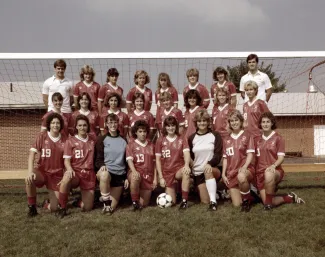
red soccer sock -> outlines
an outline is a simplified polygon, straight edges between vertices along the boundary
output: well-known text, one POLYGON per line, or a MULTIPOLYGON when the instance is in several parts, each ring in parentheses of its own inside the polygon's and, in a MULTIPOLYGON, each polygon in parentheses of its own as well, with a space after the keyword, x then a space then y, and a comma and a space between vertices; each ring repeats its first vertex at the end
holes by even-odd
POLYGON ((27 197, 28 199, 27 198, 28 202, 28 205, 36 205, 36 196, 32 197, 27 197))
POLYGON ((182 190, 182 199, 188 200, 188 195, 190 193, 182 190))
POLYGON ((292 203, 293 201, 293 197, 290 197, 289 195, 286 195, 282 196, 285 203, 292 203))
POLYGON ((59 196, 59 203, 61 207, 62 208, 66 208, 67 202, 68 202, 68 198, 69 194, 67 193, 61 193, 60 191, 59 196))
POLYGON ((273 195, 271 194, 267 194, 266 192, 266 196, 265 205, 272 205, 272 201, 273 195))
POLYGON ((131 193, 131 198, 133 202, 135 201, 139 201, 140 197, 139 193, 131 193))

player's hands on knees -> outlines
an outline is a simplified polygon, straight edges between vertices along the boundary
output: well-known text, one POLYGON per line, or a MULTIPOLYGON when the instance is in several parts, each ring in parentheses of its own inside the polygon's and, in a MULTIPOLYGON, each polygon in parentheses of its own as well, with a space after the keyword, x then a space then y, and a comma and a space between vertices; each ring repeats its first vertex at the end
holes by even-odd
POLYGON ((159 180, 159 185, 164 188, 165 188, 166 184, 166 182, 164 178, 162 176, 159 180))
POLYGON ((129 182, 127 178, 124 182, 124 189, 127 189, 129 186, 129 182))
POLYGON ((131 176, 132 174, 132 179, 137 180, 141 179, 140 178, 140 176, 139 172, 135 171, 132 171, 131 176))
POLYGON ((204 167, 204 172, 205 174, 209 174, 212 173, 212 168, 210 164, 206 164, 204 167))
POLYGON ((27 185, 31 185, 36 178, 36 174, 32 172, 30 172, 26 178, 25 181, 27 185))
POLYGON ((65 173, 68 178, 71 179, 75 176, 75 171, 71 169, 72 170, 67 170, 65 173))
POLYGON ((153 190, 157 188, 157 183, 158 185, 157 180, 158 179, 154 179, 152 185, 153 190))
POLYGON ((228 185, 229 185, 229 183, 228 179, 226 175, 222 175, 222 179, 225 184, 228 185))
POLYGON ((275 173, 275 166, 273 165, 270 166, 264 171, 268 172, 275 173))
POLYGON ((99 170, 99 172, 103 172, 108 171, 106 167, 107 166, 102 166, 99 170))
POLYGON ((191 171, 190 167, 188 166, 184 166, 182 171, 184 174, 189 175, 191 171))
POLYGON ((238 173, 246 173, 247 171, 247 167, 243 166, 244 167, 239 168, 238 173))

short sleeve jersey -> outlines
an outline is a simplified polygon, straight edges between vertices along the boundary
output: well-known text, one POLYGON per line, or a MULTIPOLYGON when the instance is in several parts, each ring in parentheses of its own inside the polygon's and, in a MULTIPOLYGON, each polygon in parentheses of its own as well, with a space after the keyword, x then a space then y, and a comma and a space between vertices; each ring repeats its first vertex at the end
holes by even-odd
MULTIPOLYGON (((63 129, 62 127, 61 133, 66 136, 70 135, 69 134, 68 129, 70 120, 71 119, 61 113, 61 117, 63 118, 64 124, 63 129)), ((43 130, 47 130, 46 123, 47 117, 51 114, 55 112, 52 110, 48 112, 42 117, 42 121, 41 128, 43 130)))
POLYGON ((171 101, 173 105, 178 103, 178 93, 175 87, 172 86, 165 89, 165 90, 161 88, 161 89, 156 91, 155 94, 155 101, 157 105, 156 117, 159 113, 160 112, 162 107, 159 99, 161 94, 164 92, 166 92, 170 93, 172 98, 171 101))
POLYGON ((98 101, 104 102, 103 101, 105 100, 106 96, 110 94, 111 93, 117 93, 122 99, 123 97, 123 89, 119 86, 118 85, 114 86, 110 83, 107 83, 100 87, 98 95, 98 101))
POLYGON ((228 118, 228 114, 233 110, 229 104, 227 104, 222 107, 221 106, 217 106, 214 110, 212 114, 213 122, 213 130, 219 132, 222 137, 223 138, 229 135, 229 129, 228 118))
POLYGON ((44 131, 39 133, 35 141, 30 150, 34 152, 39 154, 39 158, 37 162, 37 167, 41 172, 53 174, 62 175, 63 177, 64 164, 63 155, 64 149, 64 145, 66 140, 66 136, 60 134, 60 136, 56 138, 52 137, 48 131, 44 131))
MULTIPOLYGON (((100 119, 98 114, 97 111, 91 111, 83 112, 80 110, 76 110, 72 115, 70 119, 69 125, 69 129, 70 131, 74 131, 76 124, 75 125, 76 117, 81 114, 86 116, 88 118, 90 125, 90 134, 91 134, 96 137, 97 136, 96 132, 99 128, 99 121, 100 119)), ((73 132, 72 134, 74 134, 73 132)))
POLYGON ((74 86, 74 88, 73 93, 74 97, 78 97, 80 94, 84 93, 88 93, 91 99, 91 106, 92 110, 97 111, 98 109, 97 100, 98 102, 98 95, 100 87, 100 85, 96 82, 92 82, 92 83, 88 85, 84 82, 82 81, 78 83, 74 86))
MULTIPOLYGON (((267 137, 266 137, 262 134, 257 141, 256 146, 256 173, 264 173, 265 169, 273 164, 277 161, 279 155, 280 156, 285 156, 285 145, 284 140, 281 135, 274 131, 267 137)), ((281 166, 279 166, 275 169, 284 171, 283 170, 281 166)))
POLYGON ((146 111, 150 111, 150 107, 152 102, 152 91, 148 87, 144 87, 142 90, 140 87, 136 86, 132 88, 131 88, 127 95, 126 99, 126 103, 132 104, 132 100, 133 96, 136 92, 140 92, 140 93, 144 94, 144 110, 146 111))
POLYGON ((185 96, 188 91, 194 89, 198 91, 202 99, 202 105, 205 109, 206 108, 208 107, 210 102, 210 98, 209 93, 206 87, 203 85, 199 83, 198 83, 194 86, 188 85, 184 88, 183 92, 183 96, 185 100, 185 96))
POLYGON ((173 174, 175 173, 185 165, 184 156, 184 152, 186 151, 190 152, 187 140, 180 136, 178 136, 174 138, 169 138, 168 136, 164 136, 159 138, 156 143, 156 149, 155 147, 156 152, 156 156, 160 156, 161 158, 162 169, 164 174, 173 174))
POLYGON ((117 115, 119 119, 118 129, 120 133, 121 136, 123 137, 127 136, 124 133, 124 129, 129 127, 129 120, 128 115, 123 112, 120 110, 114 112, 108 109, 104 109, 106 110, 103 110, 102 114, 100 117, 100 124, 99 126, 101 131, 106 131, 106 128, 105 121, 108 114, 113 113, 117 115))
POLYGON ((138 113, 137 110, 134 110, 128 115, 129 119, 130 127, 133 127, 136 121, 141 120, 142 120, 146 121, 149 125, 150 129, 154 129, 155 128, 154 119, 153 115, 148 111, 143 110, 142 112, 138 113))
POLYGON ((163 124, 165 119, 169 116, 175 117, 179 124, 179 126, 183 126, 185 125, 185 121, 181 110, 172 106, 170 110, 168 112, 167 110, 162 108, 162 109, 159 116, 156 117, 156 123, 158 124, 159 130, 162 130, 163 124))
POLYGON ((196 127, 194 121, 193 121, 195 116, 198 111, 204 109, 203 107, 197 106, 195 108, 191 110, 192 109, 187 109, 185 112, 184 117, 185 121, 184 122, 184 126, 186 129, 185 138, 187 138, 192 135, 192 134, 196 132, 196 127))
POLYGON ((218 88, 219 86, 219 88, 223 88, 228 91, 231 96, 236 96, 237 92, 236 94, 236 89, 235 85, 231 82, 230 81, 226 81, 221 87, 218 83, 213 84, 211 87, 211 98, 214 99, 215 99, 215 95, 218 88))
POLYGON ((155 164, 155 150, 154 146, 151 142, 147 141, 144 143, 142 143, 136 139, 136 140, 132 141, 127 145, 126 152, 126 160, 132 160, 134 164, 135 168, 140 174, 145 175, 147 174, 153 176, 154 172, 155 164))

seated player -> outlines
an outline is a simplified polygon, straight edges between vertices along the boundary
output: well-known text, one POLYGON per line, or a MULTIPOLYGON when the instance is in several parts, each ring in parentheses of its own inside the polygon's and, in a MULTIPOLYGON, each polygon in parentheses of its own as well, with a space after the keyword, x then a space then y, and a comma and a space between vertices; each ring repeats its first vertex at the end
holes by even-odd
POLYGON ((159 183, 161 187, 166 188, 165 192, 173 197, 173 203, 176 203, 176 195, 175 186, 177 185, 177 181, 182 180, 182 202, 179 209, 185 209, 189 206, 187 205, 190 182, 190 175, 189 177, 191 171, 189 166, 190 162, 190 156, 188 144, 187 140, 180 136, 178 131, 179 127, 176 118, 172 116, 168 116, 164 121, 162 133, 163 136, 158 139, 156 143, 156 165, 159 176, 159 183))
POLYGON ((232 133, 223 140, 224 145, 223 147, 224 151, 223 155, 222 178, 224 182, 230 190, 230 194, 233 205, 237 207, 242 205, 242 211, 249 212, 251 204, 254 199, 250 193, 250 183, 254 180, 255 172, 253 161, 255 149, 253 138, 250 136, 248 132, 243 130, 243 117, 238 110, 233 110, 229 115, 228 122, 232 133))
POLYGON ((94 192, 96 181, 96 176, 94 170, 94 150, 95 142, 92 138, 88 136, 90 129, 89 121, 87 117, 83 115, 76 116, 76 125, 77 135, 69 137, 65 144, 64 151, 64 163, 66 170, 60 184, 59 197, 59 209, 57 215, 61 218, 67 215, 67 205, 70 189, 80 187, 81 191, 81 201, 78 205, 85 211, 89 211, 93 209, 94 196, 94 192))
POLYGON ((28 216, 32 217, 37 215, 36 202, 36 187, 41 187, 46 186, 48 190, 49 194, 50 203, 43 207, 45 207, 52 211, 56 211, 58 205, 59 189, 58 184, 61 180, 63 176, 64 168, 63 154, 66 137, 60 133, 63 127, 64 123, 62 115, 54 112, 47 116, 46 121, 46 125, 47 131, 40 132, 40 133, 37 137, 35 142, 30 150, 28 161, 28 174, 25 180, 29 211, 28 216), (35 154, 40 155, 35 168, 34 166, 35 154))
POLYGON ((96 143, 96 154, 95 165, 98 170, 97 177, 101 194, 101 200, 103 203, 103 213, 108 213, 112 214, 116 208, 124 188, 128 188, 127 172, 126 174, 127 167, 125 153, 127 144, 126 140, 119 135, 118 127, 119 119, 117 115, 110 113, 106 118, 105 123, 108 131, 106 135, 99 137, 96 143))
POLYGON ((216 195, 217 189, 217 181, 220 177, 221 173, 217 166, 219 164, 222 157, 222 139, 219 133, 210 131, 210 117, 207 111, 204 109, 198 111, 194 117, 194 121, 197 128, 197 131, 188 138, 189 147, 192 160, 192 172, 194 176, 194 181, 198 189, 200 199, 202 203, 209 203, 209 210, 216 211, 217 207, 216 195))
POLYGON ((150 200, 152 190, 156 188, 157 184, 157 174, 155 164, 155 151, 154 146, 151 142, 147 140, 147 135, 149 132, 149 126, 144 120, 140 120, 135 122, 135 123, 131 130, 133 138, 135 139, 128 144, 126 150, 126 158, 130 170, 128 174, 128 179, 130 183, 130 187, 132 202, 133 207, 134 211, 139 210, 148 205, 150 200))
POLYGON ((284 140, 279 133, 275 131, 276 127, 276 121, 274 115, 270 112, 265 112, 260 117, 259 126, 262 130, 262 135, 258 138, 256 148, 256 181, 257 187, 260 192, 261 197, 264 204, 264 210, 268 211, 277 206, 286 203, 293 203, 302 204, 306 202, 293 192, 283 195, 275 195, 275 188, 282 180, 284 175, 284 171, 281 165, 284 162, 285 150, 284 140))

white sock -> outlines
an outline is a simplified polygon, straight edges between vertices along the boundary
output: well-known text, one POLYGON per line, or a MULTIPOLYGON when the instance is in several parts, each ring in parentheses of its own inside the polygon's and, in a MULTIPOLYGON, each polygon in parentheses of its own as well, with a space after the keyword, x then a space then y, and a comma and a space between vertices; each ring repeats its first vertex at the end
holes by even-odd
POLYGON ((213 179, 209 179, 205 181, 206 183, 207 190, 210 198, 210 201, 215 202, 216 202, 216 198, 217 184, 215 178, 211 178, 213 179))
POLYGON ((109 200, 110 200, 110 193, 101 193, 101 197, 103 202, 109 200))

